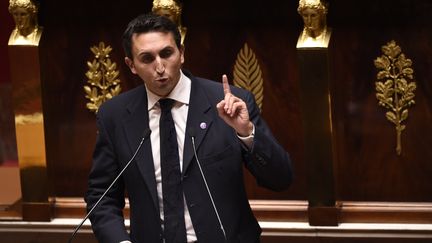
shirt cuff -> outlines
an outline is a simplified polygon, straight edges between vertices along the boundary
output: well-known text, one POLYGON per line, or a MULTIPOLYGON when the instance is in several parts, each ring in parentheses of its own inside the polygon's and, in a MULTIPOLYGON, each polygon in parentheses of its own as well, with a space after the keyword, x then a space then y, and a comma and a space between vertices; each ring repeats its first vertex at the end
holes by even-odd
POLYGON ((122 241, 118 243, 133 243, 131 241, 125 240, 127 241, 122 241))
POLYGON ((245 137, 241 136, 238 133, 237 136, 247 148, 250 151, 251 150, 253 146, 253 142, 255 131, 255 126, 256 125, 252 124, 253 125, 253 129, 251 134, 250 135, 245 137))

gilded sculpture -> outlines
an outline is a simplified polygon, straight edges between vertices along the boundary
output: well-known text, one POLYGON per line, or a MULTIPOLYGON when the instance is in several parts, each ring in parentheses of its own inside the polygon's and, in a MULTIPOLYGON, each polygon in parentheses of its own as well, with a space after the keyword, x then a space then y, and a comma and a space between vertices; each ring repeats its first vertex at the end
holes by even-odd
POLYGON ((238 54, 234 67, 233 77, 234 76, 233 82, 235 86, 245 89, 253 93, 257 104, 262 112, 263 96, 263 85, 264 81, 263 81, 261 69, 255 54, 252 49, 248 47, 246 42, 243 47, 238 54))
POLYGON ((387 108, 386 117, 389 121, 395 125, 396 132, 397 136, 396 141, 396 151, 399 156, 402 150, 401 141, 401 137, 402 131, 406 129, 406 125, 402 124, 408 117, 408 107, 415 104, 414 98, 415 96, 416 84, 414 81, 414 72, 412 68, 412 61, 403 54, 401 49, 394 40, 393 40, 382 47, 383 55, 374 60, 374 64, 379 71, 377 75, 377 81, 375 83, 376 93, 376 97, 380 106, 387 108))
POLYGON ((181 3, 175 0, 154 0, 153 3, 152 12, 158 15, 164 16, 168 18, 172 21, 177 24, 179 31, 181 35, 181 44, 183 45, 187 30, 187 28, 183 26, 182 25, 181 20, 182 8, 181 3))
POLYGON ((8 10, 13 17, 15 24, 15 28, 12 32, 9 39, 9 45, 29 45, 38 46, 42 32, 42 27, 39 26, 37 17, 38 9, 37 3, 31 0, 10 0, 9 6, 8 10))
POLYGON ((301 16, 303 20, 304 24, 304 28, 302 32, 299 37, 297 47, 328 47, 331 32, 330 28, 327 27, 327 23, 326 19, 328 10, 328 4, 322 0, 299 0, 299 6, 297 10, 301 16))
POLYGON ((112 62, 109 55, 112 50, 111 46, 105 46, 106 43, 100 42, 98 46, 94 46, 90 48, 95 57, 92 62, 88 61, 87 65, 89 69, 85 74, 88 79, 87 82, 90 86, 84 86, 85 96, 89 101, 86 105, 88 110, 92 111, 96 114, 101 104, 110 99, 114 96, 118 95, 121 91, 119 75, 119 71, 117 69, 117 64, 114 62, 112 62))

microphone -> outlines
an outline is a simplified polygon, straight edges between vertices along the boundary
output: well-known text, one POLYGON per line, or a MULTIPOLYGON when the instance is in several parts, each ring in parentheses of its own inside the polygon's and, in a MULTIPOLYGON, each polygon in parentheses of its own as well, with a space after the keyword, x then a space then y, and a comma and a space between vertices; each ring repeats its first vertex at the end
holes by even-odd
POLYGON ((124 172, 129 166, 136 156, 141 147, 143 143, 149 136, 151 132, 150 128, 146 128, 143 133, 143 135, 139 144, 132 157, 131 158, 117 176, 112 182, 95 204, 94 204, 90 210, 84 218, 77 227, 76 227, 69 240, 68 243, 71 243, 74 237, 78 231, 89 217, 97 206, 98 206, 101 201, 117 181, 124 172))
POLYGON ((198 158, 196 150, 195 141, 195 131, 193 127, 189 127, 188 131, 188 135, 191 137, 193 150, 197 163, 198 166, 203 180, 208 194, 212 204, 214 211, 216 215, 222 232, 226 243, 227 241, 226 234, 216 206, 214 201, 205 176, 202 169, 201 164, 198 158))

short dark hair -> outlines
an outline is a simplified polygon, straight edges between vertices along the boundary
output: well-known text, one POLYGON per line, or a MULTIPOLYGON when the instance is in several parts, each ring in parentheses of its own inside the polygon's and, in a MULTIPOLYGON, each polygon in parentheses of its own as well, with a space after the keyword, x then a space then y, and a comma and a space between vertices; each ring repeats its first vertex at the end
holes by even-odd
POLYGON ((168 33, 172 33, 176 44, 179 49, 181 48, 181 37, 178 28, 176 24, 166 17, 157 15, 152 13, 140 15, 131 21, 129 23, 126 29, 123 34, 122 38, 122 42, 126 57, 132 58, 132 52, 131 48, 132 36, 135 33, 161 32, 168 33))

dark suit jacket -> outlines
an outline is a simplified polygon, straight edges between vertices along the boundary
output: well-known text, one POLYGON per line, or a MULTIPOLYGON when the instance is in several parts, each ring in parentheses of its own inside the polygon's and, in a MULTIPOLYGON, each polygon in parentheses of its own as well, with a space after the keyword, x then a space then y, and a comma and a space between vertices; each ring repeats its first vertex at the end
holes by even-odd
MULTIPOLYGON (((229 242, 254 242, 259 238, 261 230, 251 211, 245 191, 243 180, 243 164, 256 177, 258 184, 273 190, 282 190, 288 187, 291 181, 291 164, 288 154, 275 140, 266 124, 260 117, 258 108, 251 93, 231 86, 233 94, 244 100, 247 104, 251 120, 255 126, 254 144, 251 151, 247 151, 236 135, 235 131, 224 122, 217 114, 216 105, 224 96, 222 84, 212 81, 193 77, 190 73, 184 72, 192 80, 191 93, 184 148, 183 183, 184 192, 195 231, 199 242, 208 243, 224 243, 223 235, 201 176, 198 167, 188 132, 191 128, 195 130, 197 153, 227 236, 229 242), (208 124, 206 129, 199 128, 201 122, 208 124)), ((159 208, 150 139, 147 139, 130 166, 90 217, 94 233, 100 242, 118 242, 128 239, 135 243, 161 242, 162 235, 159 208), (130 205, 130 234, 126 231, 122 210, 124 206, 125 188, 128 194, 130 205)), ((86 199, 88 209, 93 205, 132 156, 140 141, 144 130, 149 127, 146 90, 143 85, 106 101, 100 108, 97 115, 98 135, 93 158, 93 164, 89 178, 89 186, 86 199)))

